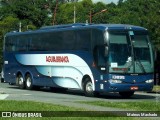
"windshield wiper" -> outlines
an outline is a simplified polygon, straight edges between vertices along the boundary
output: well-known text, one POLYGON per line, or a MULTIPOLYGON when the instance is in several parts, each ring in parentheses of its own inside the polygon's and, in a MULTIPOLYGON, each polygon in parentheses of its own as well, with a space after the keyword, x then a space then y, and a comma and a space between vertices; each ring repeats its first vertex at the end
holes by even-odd
MULTIPOLYGON (((146 73, 145 69, 143 65, 139 59, 135 56, 136 60, 136 64, 138 62, 140 64, 138 64, 143 72, 144 73, 146 73)), ((134 64, 132 63, 134 62, 130 61, 131 63, 124 72, 124 73, 128 73, 129 68, 134 64)))
POLYGON ((137 56, 135 56, 136 60, 136 62, 137 60, 139 64, 138 64, 143 72, 146 73, 145 69, 143 65, 139 59, 138 60, 137 56))
POLYGON ((128 73, 129 68, 133 65, 133 61, 127 68, 124 72, 124 73, 128 73))

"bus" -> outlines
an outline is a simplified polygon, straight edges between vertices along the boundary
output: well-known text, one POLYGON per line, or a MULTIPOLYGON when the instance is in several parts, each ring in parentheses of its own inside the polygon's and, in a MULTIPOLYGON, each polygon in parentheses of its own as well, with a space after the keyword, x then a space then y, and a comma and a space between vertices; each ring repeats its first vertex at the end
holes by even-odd
POLYGON ((148 29, 138 26, 122 24, 92 24, 78 23, 76 24, 71 24, 51 26, 46 26, 34 31, 16 32, 10 32, 5 35, 3 52, 4 54, 4 79, 9 83, 18 85, 22 89, 28 89, 30 90, 36 87, 49 87, 55 89, 73 89, 82 90, 86 96, 96 96, 100 93, 117 92, 124 97, 129 97, 134 95, 135 91, 151 91, 154 83, 154 63, 152 46, 149 37, 148 29))

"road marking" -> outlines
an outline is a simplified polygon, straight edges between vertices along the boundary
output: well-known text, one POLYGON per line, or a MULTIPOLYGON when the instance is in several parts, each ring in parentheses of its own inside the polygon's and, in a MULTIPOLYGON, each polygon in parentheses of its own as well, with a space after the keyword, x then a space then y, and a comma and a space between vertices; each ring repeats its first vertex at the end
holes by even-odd
POLYGON ((8 97, 10 95, 8 94, 0 94, 0 100, 2 100, 8 97))

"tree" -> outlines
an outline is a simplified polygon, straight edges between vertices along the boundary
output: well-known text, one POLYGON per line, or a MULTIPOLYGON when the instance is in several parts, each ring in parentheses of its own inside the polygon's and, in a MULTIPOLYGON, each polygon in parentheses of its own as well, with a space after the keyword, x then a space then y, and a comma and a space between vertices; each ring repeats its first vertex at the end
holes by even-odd
POLYGON ((2 38, 6 32, 8 32, 18 30, 18 27, 19 19, 12 16, 9 16, 7 17, 1 21, 0 22, 0 30, 1 40, 2 38))
POLYGON ((57 13, 57 24, 64 24, 73 23, 74 13, 74 4, 76 7, 76 22, 83 22, 83 23, 87 20, 89 20, 89 15, 90 11, 93 6, 93 4, 91 0, 84 0, 79 2, 73 3, 75 2, 70 2, 65 4, 61 4, 58 8, 57 13))
POLYGON ((47 10, 45 8, 46 1, 44 0, 8 0, 10 1, 6 0, 2 0, 5 2, 5 6, 2 9, 3 13, 1 12, 2 15, 4 12, 6 17, 8 14, 12 14, 14 15, 21 20, 27 20, 32 22, 35 26, 39 27, 45 24, 46 21, 45 21, 48 16, 47 15, 47 10))
POLYGON ((18 24, 17 24, 19 20, 18 19, 13 17, 14 16, 9 16, 7 17, 1 21, 0 22, 0 63, 2 66, 2 58, 3 60, 2 55, 3 41, 4 35, 8 32, 18 30, 18 24))
POLYGON ((92 15, 91 13, 92 17, 92 23, 106 23, 107 16, 108 12, 107 14, 108 10, 106 9, 106 5, 104 3, 100 2, 99 2, 95 4, 94 5, 92 9, 91 10, 92 15), (99 13, 99 12, 103 10, 107 10, 105 12, 99 13), (98 13, 100 14, 95 14, 98 13))

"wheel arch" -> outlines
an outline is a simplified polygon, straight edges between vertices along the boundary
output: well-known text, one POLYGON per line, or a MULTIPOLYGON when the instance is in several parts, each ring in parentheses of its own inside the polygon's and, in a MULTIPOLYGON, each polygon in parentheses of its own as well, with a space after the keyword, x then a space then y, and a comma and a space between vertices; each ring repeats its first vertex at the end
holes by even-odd
POLYGON ((87 74, 83 76, 81 86, 82 86, 82 90, 84 90, 83 85, 84 87, 84 83, 87 77, 88 78, 89 78, 93 85, 93 91, 95 91, 95 84, 92 76, 91 76, 87 74))
POLYGON ((18 75, 22 75, 23 76, 22 72, 21 71, 17 71, 16 76, 17 78, 18 75))
POLYGON ((33 78, 31 72, 27 71, 25 73, 25 80, 28 74, 29 76, 30 74, 31 78, 33 78))

